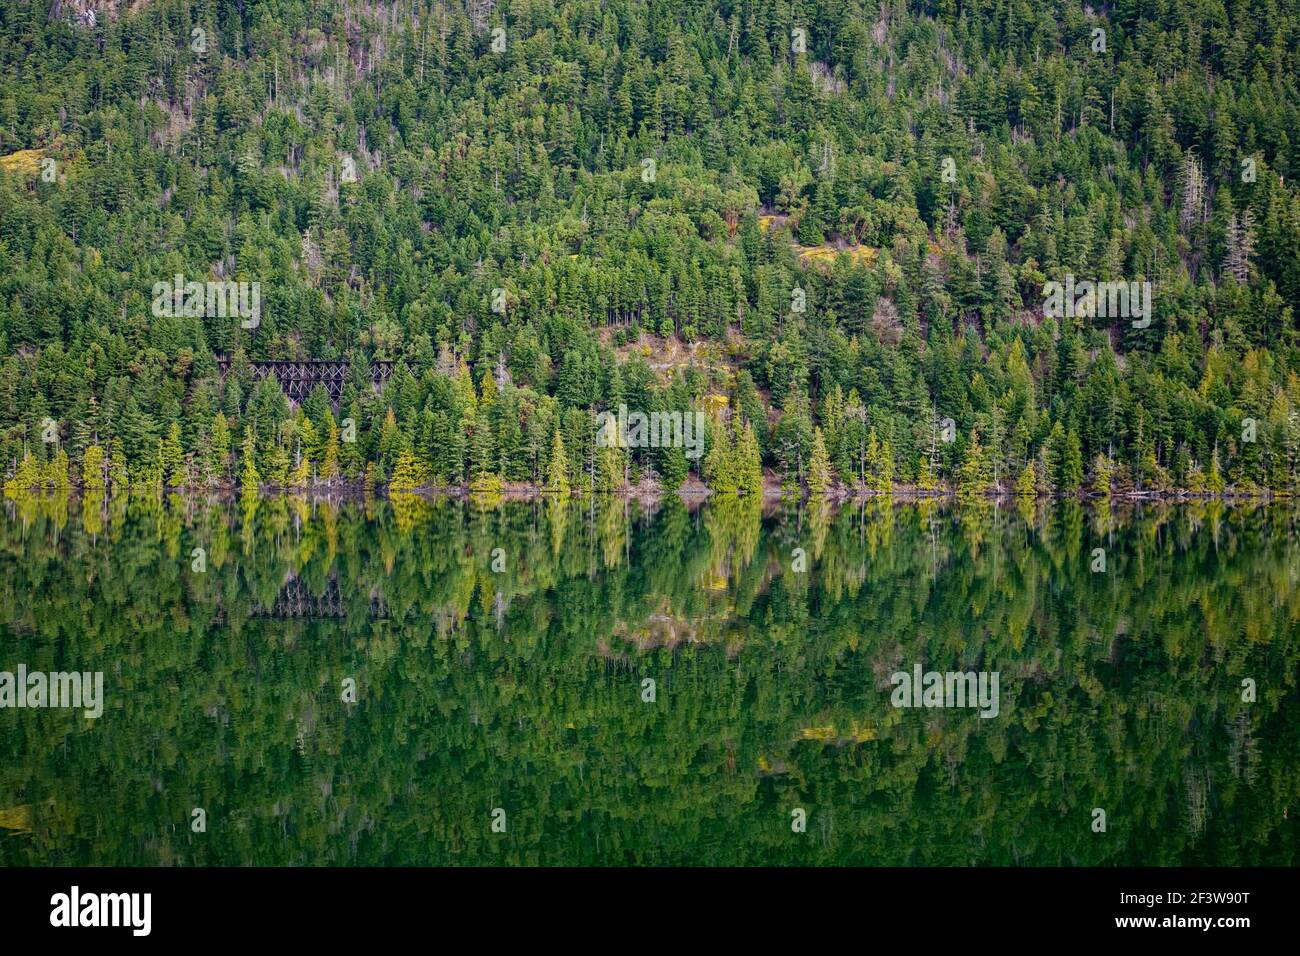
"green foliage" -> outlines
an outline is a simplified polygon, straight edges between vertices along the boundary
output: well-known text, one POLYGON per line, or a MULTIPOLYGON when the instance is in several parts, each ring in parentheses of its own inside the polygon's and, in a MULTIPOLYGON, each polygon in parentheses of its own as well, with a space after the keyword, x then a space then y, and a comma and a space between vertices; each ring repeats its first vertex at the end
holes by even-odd
POLYGON ((824 496, 830 489, 833 481, 831 474, 829 458, 822 430, 820 427, 814 429, 813 445, 809 464, 807 485, 810 494, 816 497, 824 496))
POLYGON ((85 449, 83 460, 82 486, 86 491, 102 492, 106 485, 106 464, 103 446, 92 444, 85 449))
POLYGON ((57 510, 19 499, 0 515, 0 641, 33 672, 77 668, 105 673, 103 718, 46 707, 3 712, 16 731, 0 734, 0 814, 28 822, 0 836, 0 866, 311 865, 680 865, 1297 866, 1300 823, 1286 811, 1300 789, 1300 705, 1290 683, 1300 668, 1294 517, 1287 508, 1114 502, 1099 510, 1068 500, 1029 513, 988 509, 869 502, 764 515, 757 499, 722 495, 693 512, 671 495, 652 507, 621 501, 514 503, 486 510, 450 498, 396 505, 261 498, 248 510, 149 496, 57 510), (1000 716, 892 708, 889 675, 919 662, 926 668, 1001 672, 1000 716), (1123 573, 1092 574, 1089 550, 1103 539, 1123 573), (1104 840, 1091 830, 1089 810, 1118 796, 1104 840), (790 835, 792 806, 809 808, 807 840, 790 835), (190 812, 200 802, 208 811, 207 834, 191 839, 190 812), (491 807, 510 814, 507 836, 489 831, 491 807), (658 680, 658 705, 640 702, 643 676, 658 680), (807 550, 806 574, 790 570, 793 543, 807 550), (207 550, 207 573, 190 573, 192 548, 207 550), (341 701, 345 677, 356 679, 356 703, 341 701), (1244 679, 1258 684, 1258 700, 1242 702, 1244 679), (493 548, 509 556, 500 572, 492 567, 493 548))
POLYGON ((752 424, 746 421, 737 438, 734 449, 737 488, 747 495, 761 496, 763 492, 763 477, 761 461, 761 454, 752 424))
POLYGON ((188 485, 188 478, 180 436, 180 424, 174 421, 169 427, 167 435, 160 446, 160 462, 164 482, 171 487, 182 487, 188 485))
POLYGON ((414 452, 409 449, 405 449, 398 454, 389 483, 389 491, 394 492, 407 492, 423 487, 428 481, 427 469, 418 459, 414 452))
POLYGON ((1034 465, 1032 461, 1026 464, 1017 480, 1015 489, 1017 497, 1024 498, 1035 498, 1038 494, 1038 480, 1034 465))
POLYGON ((1104 497, 1109 497, 1112 492, 1112 486, 1114 478, 1114 464, 1112 460, 1099 453, 1094 460, 1092 489, 1095 493, 1104 497))
POLYGON ((957 492, 959 496, 970 498, 981 496, 991 489, 992 481, 992 470, 986 450, 981 445, 978 432, 973 431, 967 444, 965 455, 958 473, 957 492))
POLYGON ((561 496, 568 495, 570 491, 570 485, 568 476, 569 464, 562 436, 558 429, 553 433, 547 476, 546 490, 561 496))
POLYGON ((709 447, 704 459, 704 475, 710 489, 718 494, 732 494, 739 490, 739 476, 737 472, 737 462, 730 429, 720 418, 716 417, 709 422, 709 447))
POLYGON ((831 471, 850 487, 935 486, 958 479, 967 448, 934 441, 937 417, 981 434, 994 481, 1034 468, 1041 491, 1097 487, 1099 455, 1113 464, 1115 492, 1300 488, 1300 41, 1300 0, 1279 0, 1258 18, 1200 0, 1076 9, 1041 2, 907 5, 885 16, 858 1, 809 0, 792 13, 561 3, 509 14, 509 52, 489 51, 473 5, 416 3, 399 21, 361 5, 214 2, 129 4, 91 29, 28 3, 0 16, 0 60, 25 66, 0 75, 0 456, 12 481, 46 414, 62 424, 73 474, 84 477, 90 447, 108 450, 110 487, 244 483, 249 464, 232 447, 251 425, 258 473, 270 482, 387 480, 406 449, 446 484, 547 483, 548 442, 558 429, 571 456, 569 483, 610 490, 653 471, 672 489, 693 465, 677 448, 635 447, 602 456, 587 438, 595 410, 683 411, 717 401, 752 426, 761 462, 790 486, 809 482, 815 427, 821 428, 831 471), (1098 313, 1044 316, 1045 284, 1066 278, 1154 283, 1151 322, 1098 313), (260 324, 170 307, 153 289, 178 274, 195 283, 228 279, 260 283, 260 324), (343 362, 342 394, 286 392, 257 360, 343 362), (790 16, 811 25, 807 55, 790 56, 790 16), (193 51, 189 30, 210 21, 211 52, 193 51), (1112 38, 1104 54, 1087 42, 1094 23, 1112 38), (1253 440, 1240 438, 1243 418, 1259 424, 1253 440), (32 155, 56 161, 52 182, 32 155), (370 362, 392 372, 380 390, 370 362))
POLYGON ((245 427, 242 449, 242 456, 241 488, 244 495, 257 494, 260 486, 261 478, 256 461, 256 438, 251 425, 245 427))

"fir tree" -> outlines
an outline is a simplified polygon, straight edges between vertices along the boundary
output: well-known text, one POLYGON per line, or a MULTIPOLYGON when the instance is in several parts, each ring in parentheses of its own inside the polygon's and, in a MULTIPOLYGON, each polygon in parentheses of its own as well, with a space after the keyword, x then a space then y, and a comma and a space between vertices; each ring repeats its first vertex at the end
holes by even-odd
POLYGON ((547 473, 546 490, 561 496, 566 496, 570 493, 569 472, 569 463, 561 433, 557 427, 553 435, 547 473))
POLYGON ((241 489, 244 495, 256 495, 260 488, 261 478, 256 461, 256 437, 251 425, 246 424, 241 452, 242 463, 241 480, 241 489))
POLYGON ((1114 463, 1108 456, 1098 453, 1095 457, 1093 463, 1093 473, 1092 490, 1097 494, 1103 497, 1110 497, 1112 490, 1112 484, 1114 476, 1114 463))
POLYGON ((811 496, 822 497, 830 490, 832 480, 830 470, 829 458, 821 426, 814 428, 812 452, 808 468, 808 489, 811 496))
POLYGON ((210 446, 211 458, 209 465, 212 478, 219 483, 224 482, 228 474, 230 456, 231 452, 231 434, 228 421, 223 413, 218 411, 214 417, 212 425, 210 446))
POLYGON ((987 492, 992 482, 992 469, 986 452, 980 442, 978 432, 973 430, 966 448, 966 452, 959 470, 957 492, 960 497, 970 498, 980 496, 987 492))
POLYGON ((754 430, 750 423, 746 422, 735 445, 735 464, 738 489, 748 495, 762 496, 763 491, 763 480, 761 454, 754 430))
POLYGON ((427 476, 425 468, 416 455, 411 449, 404 449, 399 453, 393 468, 393 473, 389 483, 389 490, 393 492, 409 492, 421 487, 427 482, 427 476))
POLYGON ((1038 493, 1038 479, 1032 459, 1025 466, 1017 480, 1016 487, 1016 495, 1021 498, 1035 498, 1038 493))
POLYGON ((106 484, 106 464, 104 450, 101 445, 94 443, 87 447, 84 454, 82 466, 82 485, 85 490, 95 492, 102 492, 106 484))
POLYGON ((164 482, 167 486, 178 488, 188 484, 179 422, 173 421, 169 426, 167 434, 161 445, 160 458, 164 482))
POLYGON ((721 494, 735 493, 739 487, 735 466, 735 456, 730 438, 729 430, 719 417, 712 418, 710 431, 711 443, 704 461, 705 478, 711 490, 721 494))

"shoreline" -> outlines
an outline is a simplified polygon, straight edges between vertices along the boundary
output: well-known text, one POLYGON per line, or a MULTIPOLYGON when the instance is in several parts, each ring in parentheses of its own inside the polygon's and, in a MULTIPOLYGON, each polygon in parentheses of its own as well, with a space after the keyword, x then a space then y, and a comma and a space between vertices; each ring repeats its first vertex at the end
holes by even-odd
MULTIPOLYGON (((766 480, 759 499, 766 503, 777 501, 811 502, 819 499, 829 504, 885 499, 903 502, 944 501, 1007 504, 1020 502, 1061 501, 1101 502, 1106 501, 1188 503, 1219 501, 1237 503, 1284 503, 1297 497, 1288 490, 1264 489, 1197 492, 1179 489, 1161 491, 1128 489, 1104 495, 1093 491, 1053 492, 1024 497, 1002 487, 966 495, 949 486, 927 489, 901 484, 886 491, 836 485, 821 496, 766 480)), ((698 480, 691 480, 672 490, 649 482, 606 491, 575 489, 560 494, 534 483, 509 483, 493 488, 476 488, 471 485, 422 485, 393 491, 389 485, 366 486, 360 479, 300 486, 259 485, 257 498, 297 497, 351 499, 404 496, 431 498, 497 499, 515 501, 610 498, 649 501, 675 496, 689 504, 702 503, 714 498, 741 500, 754 497, 748 494, 717 493, 698 480)), ((245 494, 237 483, 211 486, 162 486, 157 492, 194 497, 240 498, 245 494)), ((74 483, 63 494, 72 499, 129 497, 152 489, 137 487, 110 496, 105 489, 92 493, 74 483)), ((4 496, 13 502, 23 497, 39 500, 59 497, 61 493, 30 489, 26 494, 4 496)))

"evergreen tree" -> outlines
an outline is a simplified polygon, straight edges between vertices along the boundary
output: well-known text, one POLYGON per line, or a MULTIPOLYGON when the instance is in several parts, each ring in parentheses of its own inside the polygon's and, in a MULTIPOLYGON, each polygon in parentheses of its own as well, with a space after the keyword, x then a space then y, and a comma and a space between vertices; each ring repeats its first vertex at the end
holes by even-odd
POLYGON ((720 494, 735 493, 739 487, 739 477, 736 472, 736 461, 728 427, 716 415, 710 422, 710 446, 705 456, 704 465, 705 478, 711 490, 720 494))
POLYGON ((111 491, 115 495, 125 491, 129 484, 128 469, 122 444, 118 439, 112 439, 111 446, 108 478, 111 491))
POLYGON ((1092 489, 1097 494, 1107 498, 1111 495, 1114 472, 1114 463, 1110 458, 1098 452, 1094 459, 1092 489))
POLYGON ((162 442, 160 457, 164 481, 167 486, 176 488, 188 486, 188 479, 181 440, 180 423, 174 421, 169 425, 166 437, 162 442))
POLYGON ((992 483, 992 469, 986 452, 980 442, 978 432, 973 429, 958 473, 957 484, 957 494, 965 498, 972 498, 986 494, 992 483))
POLYGON ((209 465, 211 477, 218 482, 224 482, 228 474, 231 449, 231 434, 228 421, 223 413, 218 411, 214 417, 212 425, 210 448, 211 457, 209 465))
POLYGON ((821 427, 815 427, 814 432, 812 451, 808 469, 808 489, 810 494, 816 497, 822 497, 829 491, 832 483, 829 458, 821 427))
POLYGON ((1035 498, 1038 493, 1038 480, 1033 461, 1028 461, 1017 480, 1016 487, 1016 495, 1021 498, 1035 498))
POLYGON ((748 495, 761 496, 763 492, 763 476, 760 449, 751 423, 746 422, 735 444, 736 476, 738 489, 748 495))
POLYGON ((328 433, 325 443, 319 475, 322 480, 329 481, 336 479, 340 473, 340 434, 338 426, 331 416, 328 422, 328 433))
POLYGON ((256 461, 257 451, 255 434, 251 425, 246 425, 241 451, 242 468, 241 475, 241 490, 244 495, 256 495, 260 488, 261 478, 256 461))
POLYGON ((425 485, 428 477, 424 466, 410 448, 402 450, 397 457, 389 484, 389 490, 393 492, 411 492, 425 485))
POLYGON ((561 433, 557 427, 553 435, 547 474, 546 489, 558 495, 566 496, 570 493, 569 472, 569 463, 561 433))

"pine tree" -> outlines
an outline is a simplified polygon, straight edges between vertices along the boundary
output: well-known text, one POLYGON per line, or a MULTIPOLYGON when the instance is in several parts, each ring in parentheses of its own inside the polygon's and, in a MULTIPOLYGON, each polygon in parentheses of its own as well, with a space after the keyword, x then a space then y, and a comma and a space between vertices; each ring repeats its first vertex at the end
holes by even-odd
POLYGON ((1066 433, 1064 451, 1061 462, 1061 469, 1059 485, 1062 491, 1071 492, 1077 491, 1082 485, 1084 478, 1084 472, 1082 456, 1078 434, 1071 428, 1066 433))
POLYGON ((719 494, 734 493, 738 490, 738 480, 734 467, 734 456, 728 428, 716 415, 712 420, 710 429, 711 443, 704 462, 705 478, 711 490, 719 494))
POLYGON ((227 478, 231 449, 231 434, 228 421, 223 413, 218 411, 213 420, 211 434, 211 446, 210 473, 214 480, 221 484, 227 478))
POLYGON ((553 435, 547 473, 546 490, 561 496, 567 496, 570 492, 569 473, 569 464, 563 440, 558 427, 553 435))
POLYGON ((872 490, 883 493, 891 493, 893 484, 894 462, 892 446, 888 440, 879 441, 874 428, 869 429, 866 448, 867 469, 869 474, 868 485, 872 490))
POLYGON ((278 440, 273 445, 266 457, 267 468, 266 479, 272 485, 282 489, 290 484, 290 460, 287 450, 278 440))
POLYGON ((1035 498, 1038 493, 1038 480, 1033 461, 1029 460, 1026 464, 1019 477, 1016 484, 1016 496, 1023 498, 1035 498))
POLYGON ((102 492, 105 487, 105 457, 103 447, 96 443, 88 446, 83 456, 82 469, 82 485, 85 490, 102 492))
POLYGON ((328 436, 325 443, 322 461, 319 476, 323 481, 330 481, 338 477, 340 472, 340 434, 338 426, 331 415, 328 424, 328 436))
POLYGON ((290 486, 296 488, 306 488, 312 479, 312 460, 303 447, 303 443, 300 438, 295 453, 297 461, 289 477, 290 486))
POLYGON ((243 495, 256 495, 260 489, 261 477, 256 462, 256 441, 255 434, 251 425, 245 425, 241 454, 242 460, 241 487, 243 495))
POLYGON ((389 492, 410 492, 422 487, 427 481, 428 476, 425 468, 416 455, 411 449, 405 449, 399 453, 393 468, 393 473, 389 483, 389 492))
MULTIPOLYGON (((386 411, 384 420, 380 430, 378 451, 377 476, 381 481, 391 474, 399 454, 408 447, 406 438, 397 422, 394 409, 390 404, 386 411)), ((482 418, 483 425, 486 431, 486 419, 482 418)))
POLYGON ((308 463, 308 475, 312 466, 321 461, 323 446, 318 430, 312 420, 304 415, 300 415, 295 422, 297 433, 298 447, 297 451, 299 458, 298 464, 300 468, 304 462, 308 463))
POLYGON ((1057 420, 1052 428, 1040 451, 1038 474, 1040 483, 1040 490, 1045 494, 1051 495, 1056 489, 1064 453, 1065 435, 1063 426, 1057 420))
POLYGON ((111 494, 118 494, 125 491, 129 484, 129 473, 121 441, 115 438, 111 444, 110 459, 108 476, 111 494))
POLYGON ((1222 493, 1225 489, 1225 485, 1220 464, 1217 444, 1212 452, 1210 469, 1205 481, 1205 486, 1207 491, 1214 494, 1222 493))
POLYGON ((674 444, 667 447, 661 448, 658 458, 658 468, 660 485, 666 492, 679 488, 689 475, 690 467, 684 448, 674 444))
POLYGON ((20 497, 40 492, 44 479, 44 470, 39 460, 29 453, 25 453, 17 468, 14 476, 5 482, 4 490, 6 495, 12 497, 20 497))
POLYGON ((813 446, 808 468, 808 477, 807 482, 809 493, 813 496, 822 498, 830 489, 832 480, 830 470, 829 458, 821 426, 814 428, 813 446))
POLYGON ((44 482, 55 494, 65 494, 70 490, 71 484, 70 462, 66 450, 60 447, 53 457, 45 465, 44 482))
POLYGON ((1092 490, 1103 497, 1110 497, 1112 490, 1112 484, 1114 476, 1114 462, 1107 456, 1099 453, 1094 457, 1092 490))
POLYGON ((747 421, 736 443, 735 452, 738 488, 748 495, 762 496, 763 491, 763 481, 761 453, 755 433, 751 423, 747 421))
POLYGON ((470 487, 477 491, 495 491, 501 488, 501 480, 494 470, 495 460, 495 445, 487 417, 481 414, 474 419, 471 443, 471 476, 470 487))
POLYGON ((599 447, 596 453, 596 471, 594 489, 606 493, 615 491, 623 486, 627 466, 628 454, 626 450, 615 446, 599 447))
POLYGON ((960 497, 969 498, 980 496, 987 492, 992 482, 992 473, 987 454, 980 443, 978 432, 973 430, 963 461, 959 469, 957 493, 960 497))
POLYGON ((169 426, 166 438, 162 442, 160 456, 164 482, 167 486, 175 488, 185 487, 188 483, 183 448, 181 443, 179 422, 173 421, 169 426))

